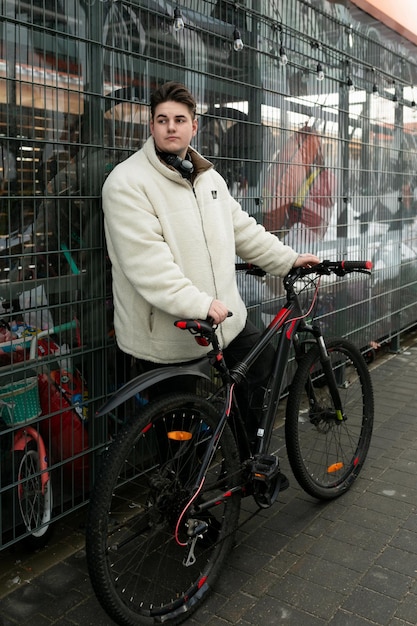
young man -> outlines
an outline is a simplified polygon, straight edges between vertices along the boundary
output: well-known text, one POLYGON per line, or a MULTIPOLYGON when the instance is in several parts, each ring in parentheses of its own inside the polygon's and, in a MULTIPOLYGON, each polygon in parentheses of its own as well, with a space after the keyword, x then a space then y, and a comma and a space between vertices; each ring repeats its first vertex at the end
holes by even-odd
MULTIPOLYGON (((199 346, 190 334, 179 330, 173 324, 179 318, 211 318, 216 325, 222 323, 219 330, 226 360, 231 364, 247 351, 260 332, 247 319, 247 311, 238 291, 235 275, 236 254, 246 261, 258 265, 273 275, 283 276, 293 267, 318 263, 320 259, 310 254, 299 255, 251 218, 231 196, 224 180, 213 168, 212 164, 189 145, 198 130, 195 100, 186 87, 178 83, 169 82, 158 89, 151 97, 151 135, 142 149, 114 168, 103 185, 103 204, 106 237, 112 268, 114 303, 114 324, 118 344, 122 351, 138 359, 143 370, 162 364, 181 363, 202 357, 207 350, 199 346)), ((252 388, 263 382, 268 373, 270 355, 263 354, 253 366, 252 388)))

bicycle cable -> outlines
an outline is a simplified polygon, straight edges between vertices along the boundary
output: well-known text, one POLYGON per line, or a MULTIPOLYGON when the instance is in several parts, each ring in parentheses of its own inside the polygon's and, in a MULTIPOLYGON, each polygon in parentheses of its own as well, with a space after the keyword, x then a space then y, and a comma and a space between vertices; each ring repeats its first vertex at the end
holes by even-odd
POLYGON ((185 547, 187 544, 187 542, 181 542, 179 538, 179 527, 182 520, 186 512, 200 493, 205 481, 205 477, 204 475, 199 486, 195 493, 186 505, 178 518, 175 530, 175 535, 174 533, 176 543, 181 547, 185 547))
POLYGON ((318 293, 320 285, 321 280, 321 276, 319 276, 316 283, 312 278, 309 282, 314 283, 315 287, 314 294, 309 309, 302 315, 298 317, 290 318, 287 323, 298 321, 304 319, 309 316, 315 305, 318 299, 318 293))

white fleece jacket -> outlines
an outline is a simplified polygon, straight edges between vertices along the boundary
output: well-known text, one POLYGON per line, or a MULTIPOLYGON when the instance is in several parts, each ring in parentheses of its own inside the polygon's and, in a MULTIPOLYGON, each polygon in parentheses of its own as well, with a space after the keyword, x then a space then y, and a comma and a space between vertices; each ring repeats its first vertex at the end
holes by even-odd
POLYGON ((247 312, 237 287, 234 269, 236 254, 246 261, 257 264, 274 275, 285 275, 296 261, 297 253, 283 244, 248 215, 230 195, 224 179, 213 169, 212 164, 190 147, 190 153, 197 173, 193 185, 173 169, 161 162, 155 151, 154 142, 150 136, 143 148, 115 167, 104 183, 102 195, 107 247, 112 266, 114 306, 114 322, 117 341, 123 351, 135 357, 161 363, 174 363, 194 359, 204 355, 207 349, 199 346, 188 332, 175 328, 174 321, 181 318, 206 318, 212 299, 222 300, 233 314, 221 326, 222 345, 227 346, 245 326, 247 312))

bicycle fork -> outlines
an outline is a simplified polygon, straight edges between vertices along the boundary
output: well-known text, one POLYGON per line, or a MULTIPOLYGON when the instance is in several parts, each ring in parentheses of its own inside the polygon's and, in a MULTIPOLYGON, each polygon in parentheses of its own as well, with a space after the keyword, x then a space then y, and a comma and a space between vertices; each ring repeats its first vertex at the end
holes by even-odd
MULTIPOLYGON (((336 421, 343 422, 345 418, 339 392, 338 385, 328 350, 323 337, 320 331, 316 329, 312 329, 312 331, 319 349, 320 358, 320 362, 323 369, 324 376, 328 386, 335 411, 336 421)), ((314 405, 315 401, 315 396, 314 387, 310 378, 309 378, 307 391, 310 399, 310 404, 314 405)))

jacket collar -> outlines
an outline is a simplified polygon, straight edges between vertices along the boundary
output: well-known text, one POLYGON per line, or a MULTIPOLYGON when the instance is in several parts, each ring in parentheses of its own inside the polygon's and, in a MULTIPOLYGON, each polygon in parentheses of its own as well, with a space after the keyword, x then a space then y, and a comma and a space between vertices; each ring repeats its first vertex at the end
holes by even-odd
MULTIPOLYGON (((151 164, 162 173, 166 175, 168 170, 173 171, 166 164, 161 161, 156 151, 154 140, 152 136, 150 136, 145 143, 142 149, 146 155, 151 164)), ((194 166, 194 171, 193 178, 199 174, 212 168, 213 168, 213 164, 196 150, 193 147, 189 146, 188 153, 189 154, 194 166)))

